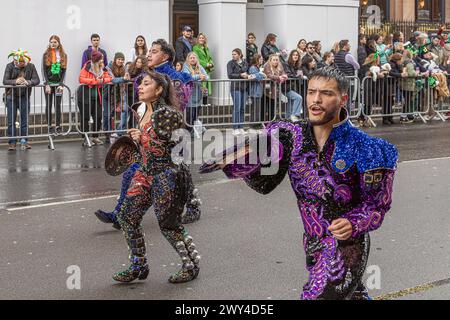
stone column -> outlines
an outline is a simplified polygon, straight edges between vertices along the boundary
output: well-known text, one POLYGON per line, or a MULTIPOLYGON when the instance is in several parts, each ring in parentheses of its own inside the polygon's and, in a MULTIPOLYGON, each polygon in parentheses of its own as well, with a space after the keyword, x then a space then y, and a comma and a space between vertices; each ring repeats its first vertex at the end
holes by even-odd
POLYGON ((359 11, 359 1, 355 0, 317 0, 313 1, 297 0, 264 0, 265 12, 264 11, 265 33, 271 32, 278 35, 278 48, 290 50, 295 49, 297 44, 300 39, 304 38, 309 41, 318 40, 322 40, 323 51, 329 51, 334 43, 343 39, 349 39, 352 46, 352 51, 356 53, 357 46, 359 11))
POLYGON ((198 0, 199 8, 199 26, 200 32, 204 32, 208 38, 208 44, 215 63, 215 69, 212 78, 217 79, 227 79, 227 73, 226 66, 231 57, 232 50, 239 47, 243 52, 245 57, 246 33, 246 10, 247 0, 198 0))

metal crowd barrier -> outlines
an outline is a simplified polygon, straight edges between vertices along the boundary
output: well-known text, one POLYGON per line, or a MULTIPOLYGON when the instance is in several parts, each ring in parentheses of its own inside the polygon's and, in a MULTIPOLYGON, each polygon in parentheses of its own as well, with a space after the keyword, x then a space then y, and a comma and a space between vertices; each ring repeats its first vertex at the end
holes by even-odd
POLYGON ((425 123, 436 116, 443 121, 447 120, 444 114, 449 112, 449 98, 443 99, 437 89, 429 84, 428 78, 422 77, 404 77, 400 78, 392 77, 379 78, 365 77, 362 83, 362 97, 363 105, 362 114, 367 117, 372 126, 376 126, 374 118, 406 117, 411 121, 418 119, 425 123))
MULTIPOLYGON (((44 138, 49 139, 49 148, 54 150, 54 137, 80 133, 85 139, 85 145, 90 146, 98 141, 89 139, 89 135, 95 137, 101 135, 123 134, 130 126, 130 106, 138 101, 133 82, 119 84, 111 84, 96 86, 80 85, 74 94, 76 108, 72 107, 71 90, 66 86, 62 86, 62 90, 57 90, 58 86, 51 86, 50 94, 46 94, 46 86, 42 85, 27 88, 23 86, 0 86, 4 91, 3 102, 0 106, 0 139, 13 141, 25 139, 44 138), (55 126, 60 126, 59 130, 55 131, 55 126), (29 109, 25 114, 20 112, 29 109)), ((282 84, 269 80, 214 80, 192 83, 184 112, 187 127, 195 132, 197 123, 202 128, 241 128, 245 126, 260 128, 265 123, 279 119, 289 119, 292 115, 302 118, 307 117, 307 80, 302 78, 290 79, 282 84)), ((356 77, 349 77, 351 82, 348 107, 352 119, 366 117, 372 125, 376 126, 374 119, 401 116, 420 119, 425 123, 434 116, 445 122, 450 112, 450 97, 443 96, 437 87, 430 86, 426 78, 396 78, 390 77, 374 79, 368 76, 361 81, 356 77)))
POLYGON ((66 85, 53 85, 49 86, 50 91, 47 93, 45 84, 36 86, 0 86, 0 91, 2 95, 2 101, 0 105, 0 140, 5 140, 12 144, 17 144, 17 142, 24 145, 28 139, 47 138, 49 141, 49 149, 55 150, 53 141, 56 136, 66 136, 70 133, 72 126, 72 110, 71 91, 66 85))
POLYGON ((75 112, 75 129, 79 134, 83 135, 85 140, 84 145, 91 147, 93 143, 103 143, 98 136, 101 134, 109 137, 113 134, 119 136, 126 132, 130 125, 129 119, 131 114, 129 108, 137 101, 137 96, 132 82, 126 82, 128 83, 97 85, 98 86, 80 85, 75 92, 75 103, 77 107, 77 112, 75 112), (93 139, 89 139, 89 135, 92 135, 93 139))
POLYGON ((203 82, 198 81, 194 83, 192 93, 185 111, 185 116, 187 127, 195 127, 195 121, 200 119, 201 125, 206 128, 217 127, 232 127, 236 128, 249 125, 255 128, 261 128, 263 123, 274 120, 278 114, 277 106, 279 98, 279 85, 275 82, 268 80, 256 81, 258 80, 212 80, 203 82), (210 83, 210 93, 207 89, 210 83))

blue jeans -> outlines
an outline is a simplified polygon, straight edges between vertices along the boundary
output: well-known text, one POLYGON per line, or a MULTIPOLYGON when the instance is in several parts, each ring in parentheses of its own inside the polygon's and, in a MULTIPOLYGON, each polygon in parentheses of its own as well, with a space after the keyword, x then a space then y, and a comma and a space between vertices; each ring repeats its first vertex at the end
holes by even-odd
POLYGON ((245 108, 247 97, 247 93, 244 91, 231 91, 231 94, 233 102, 233 114, 232 119, 233 125, 233 129, 241 129, 245 126, 243 124, 245 121, 245 108))
MULTIPOLYGON (((15 121, 17 116, 17 109, 21 110, 20 111, 20 136, 26 136, 28 133, 28 117, 30 110, 30 97, 27 95, 23 96, 15 97, 7 97, 6 101, 6 105, 8 114, 8 122, 7 133, 9 137, 17 136, 16 131, 15 121)), ((17 139, 9 139, 8 142, 10 144, 15 144, 17 139)), ((27 143, 27 139, 23 139, 23 142, 27 143)))
POLYGON ((109 131, 112 129, 111 126, 111 120, 112 114, 111 110, 110 101, 111 91, 113 87, 111 86, 104 86, 101 88, 102 94, 102 104, 103 104, 101 109, 103 113, 103 130, 105 131, 109 131))
MULTIPOLYGON (((127 129, 128 115, 128 95, 126 91, 123 94, 121 106, 122 106, 121 114, 120 119, 120 123, 118 128, 116 129, 121 130, 125 130, 127 129)), ((124 133, 120 133, 119 136, 120 136, 124 133)))
POLYGON ((296 92, 292 90, 291 90, 285 94, 288 99, 288 106, 286 114, 286 118, 290 118, 292 114, 293 115, 299 117, 301 116, 303 112, 302 105, 303 99, 301 95, 296 92))

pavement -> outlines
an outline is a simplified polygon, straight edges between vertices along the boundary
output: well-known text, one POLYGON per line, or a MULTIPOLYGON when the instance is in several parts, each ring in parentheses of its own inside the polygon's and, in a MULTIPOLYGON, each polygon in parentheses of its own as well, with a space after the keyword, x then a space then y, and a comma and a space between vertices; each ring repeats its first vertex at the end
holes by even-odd
MULTIPOLYGON (((114 283, 110 276, 127 265, 127 250, 122 233, 97 220, 93 213, 99 208, 110 209, 114 207, 121 177, 108 177, 104 171, 103 164, 107 146, 100 146, 89 149, 81 146, 81 141, 69 142, 57 142, 55 151, 49 151, 46 144, 36 145, 28 152, 0 153, 0 182, 5 187, 0 189, 0 270, 0 299, 177 299, 199 300, 218 299, 297 300, 307 276, 302 245, 302 226, 294 196, 287 179, 269 196, 260 195, 250 190, 241 180, 226 180, 222 172, 198 176, 196 164, 192 169, 194 181, 198 187, 203 201, 201 221, 187 226, 202 256, 200 276, 197 280, 186 284, 174 285, 167 282, 169 275, 179 269, 179 258, 160 233, 152 209, 143 218, 151 272, 147 281, 125 285, 114 283), (72 265, 80 268, 81 289, 70 290, 67 285, 72 265)), ((395 181, 392 210, 388 213, 381 229, 371 234, 372 244, 366 279, 372 287, 370 294, 375 297, 390 299, 450 299, 450 197, 450 132, 448 123, 434 123, 425 125, 401 125, 368 129, 369 133, 382 137, 396 144, 400 152, 400 161, 395 181), (373 276, 379 273, 380 283, 373 282, 373 276)))

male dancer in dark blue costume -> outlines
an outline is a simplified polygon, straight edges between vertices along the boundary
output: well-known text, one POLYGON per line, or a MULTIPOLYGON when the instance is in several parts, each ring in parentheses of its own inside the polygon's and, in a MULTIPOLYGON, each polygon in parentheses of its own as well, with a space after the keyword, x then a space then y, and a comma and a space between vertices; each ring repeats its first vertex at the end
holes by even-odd
MULTIPOLYGON (((192 78, 188 73, 178 72, 174 69, 172 64, 175 54, 174 48, 163 39, 158 39, 152 43, 152 46, 148 53, 148 67, 161 74, 167 75, 172 81, 178 83, 174 87, 178 89, 177 94, 181 105, 185 106, 190 98, 185 96, 184 92, 188 91, 189 86, 192 78)), ((117 215, 120 211, 132 178, 137 170, 141 167, 136 162, 124 173, 122 181, 121 191, 118 202, 113 212, 107 212, 100 210, 94 213, 103 223, 113 223, 113 228, 120 229, 120 226, 117 221, 117 215)), ((200 219, 201 211, 200 209, 201 201, 198 197, 198 192, 193 183, 191 174, 187 165, 183 164, 183 168, 188 176, 187 182, 188 184, 188 200, 186 204, 186 211, 182 218, 182 223, 186 224, 194 222, 200 219)), ((133 117, 130 117, 130 127, 133 127, 133 117)))

